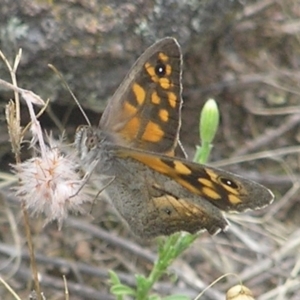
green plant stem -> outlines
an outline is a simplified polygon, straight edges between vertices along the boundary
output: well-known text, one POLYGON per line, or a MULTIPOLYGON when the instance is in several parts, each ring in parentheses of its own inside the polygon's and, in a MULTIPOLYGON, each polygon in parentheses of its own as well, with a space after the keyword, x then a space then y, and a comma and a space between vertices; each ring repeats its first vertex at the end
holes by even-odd
POLYGON ((197 146, 196 152, 194 157, 194 161, 199 163, 201 164, 205 164, 207 162, 210 155, 212 149, 212 145, 211 144, 207 142, 204 142, 203 141, 202 146, 197 146))
POLYGON ((142 284, 141 289, 138 288, 137 295, 137 300, 143 300, 147 299, 147 297, 153 286, 160 278, 164 274, 165 274, 168 268, 176 258, 184 252, 194 241, 198 236, 197 234, 194 235, 186 233, 176 233, 166 239, 167 240, 161 242, 159 249, 159 255, 153 267, 151 272, 147 278, 145 278, 145 284, 142 284))

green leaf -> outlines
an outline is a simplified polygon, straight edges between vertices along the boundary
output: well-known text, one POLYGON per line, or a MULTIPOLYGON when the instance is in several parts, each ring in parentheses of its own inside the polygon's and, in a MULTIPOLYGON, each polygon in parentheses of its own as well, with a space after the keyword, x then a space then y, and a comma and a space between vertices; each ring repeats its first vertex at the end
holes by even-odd
POLYGON ((110 292, 115 295, 117 296, 130 295, 134 296, 136 295, 135 290, 131 288, 128 286, 121 284, 115 284, 110 288, 110 292))
POLYGON ((110 281, 112 285, 118 284, 121 283, 119 278, 117 274, 112 270, 109 270, 108 272, 110 277, 110 281))
POLYGON ((149 283, 148 284, 148 279, 143 276, 143 275, 138 274, 136 275, 135 275, 137 286, 139 290, 143 290, 143 289, 147 288, 149 283))

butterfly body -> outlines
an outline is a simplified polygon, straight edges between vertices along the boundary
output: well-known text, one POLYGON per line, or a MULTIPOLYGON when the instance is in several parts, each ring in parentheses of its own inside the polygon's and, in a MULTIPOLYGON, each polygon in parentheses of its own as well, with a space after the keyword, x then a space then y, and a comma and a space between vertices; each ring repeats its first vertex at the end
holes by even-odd
POLYGON ((178 137, 181 121, 181 54, 179 45, 174 38, 165 38, 147 49, 135 64, 108 104, 97 128, 82 125, 77 131, 75 142, 82 167, 89 175, 89 180, 101 191, 105 186, 105 192, 113 205, 135 234, 141 237, 152 237, 171 234, 178 231, 186 231, 192 233, 205 229, 212 234, 227 228, 228 222, 221 211, 240 212, 250 209, 260 209, 273 201, 273 194, 261 185, 225 171, 202 165, 174 156, 177 150, 184 153, 178 137))

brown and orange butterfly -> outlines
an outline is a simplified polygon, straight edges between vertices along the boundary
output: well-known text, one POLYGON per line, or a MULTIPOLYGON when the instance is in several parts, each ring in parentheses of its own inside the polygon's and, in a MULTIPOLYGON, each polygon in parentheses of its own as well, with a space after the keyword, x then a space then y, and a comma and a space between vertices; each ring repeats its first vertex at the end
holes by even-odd
POLYGON ((181 84, 182 60, 180 46, 174 38, 164 38, 148 48, 136 62, 118 89, 108 103, 97 128, 86 126, 79 127, 76 134, 75 141, 83 169, 90 174, 91 179, 100 189, 106 186, 105 191, 113 205, 135 234, 141 237, 152 237, 171 234, 178 231, 186 231, 192 233, 205 229, 212 234, 226 229, 228 223, 222 212, 241 212, 263 208, 272 202, 273 198, 271 191, 259 184, 222 170, 199 164, 174 156, 177 148, 184 152, 179 142, 182 100, 181 95, 182 88, 181 84))

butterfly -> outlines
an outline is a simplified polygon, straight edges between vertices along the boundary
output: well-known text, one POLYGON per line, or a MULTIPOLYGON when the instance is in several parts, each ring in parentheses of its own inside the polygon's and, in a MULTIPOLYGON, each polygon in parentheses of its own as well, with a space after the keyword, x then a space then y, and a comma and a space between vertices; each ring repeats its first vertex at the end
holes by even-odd
POLYGON ((157 42, 146 50, 135 63, 113 96, 109 101, 97 128, 89 126, 79 126, 75 136, 75 142, 81 165, 85 172, 91 175, 90 180, 102 189, 105 185, 105 191, 110 201, 135 234, 143 238, 150 238, 162 235, 169 235, 175 232, 182 231, 193 233, 206 229, 212 235, 227 228, 228 222, 223 212, 240 212, 262 208, 273 202, 273 195, 271 191, 259 184, 226 171, 189 161, 175 155, 177 148, 181 153, 185 153, 179 141, 179 132, 181 124, 182 90, 181 80, 182 70, 182 57, 180 47, 176 39, 168 37, 157 42))

